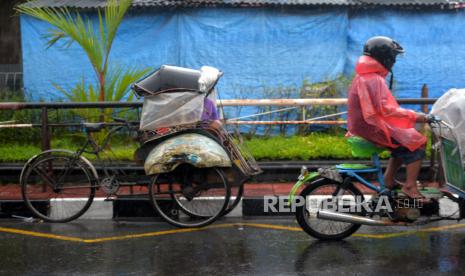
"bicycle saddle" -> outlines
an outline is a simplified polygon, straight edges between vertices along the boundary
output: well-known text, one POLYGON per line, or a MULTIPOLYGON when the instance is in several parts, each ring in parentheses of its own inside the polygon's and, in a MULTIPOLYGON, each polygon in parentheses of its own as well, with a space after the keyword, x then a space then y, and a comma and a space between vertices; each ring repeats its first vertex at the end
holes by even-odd
POLYGON ((105 127, 105 123, 83 123, 83 125, 86 131, 91 132, 96 132, 101 130, 105 127))

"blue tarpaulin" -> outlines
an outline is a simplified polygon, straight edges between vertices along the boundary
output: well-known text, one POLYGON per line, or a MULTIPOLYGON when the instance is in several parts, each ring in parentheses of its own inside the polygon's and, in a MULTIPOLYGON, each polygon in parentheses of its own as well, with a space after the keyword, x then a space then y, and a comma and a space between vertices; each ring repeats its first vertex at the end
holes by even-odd
MULTIPOLYGON (((343 74, 349 76, 353 73, 354 63, 361 52, 364 41, 373 35, 386 35, 395 38, 406 50, 404 57, 400 57, 395 67, 396 84, 395 95, 399 97, 419 97, 421 86, 425 83, 430 86, 430 97, 438 97, 451 87, 465 87, 465 46, 463 32, 465 28, 465 15, 463 11, 415 10, 385 9, 353 10, 341 7, 324 9, 260 8, 205 8, 162 10, 153 9, 143 10, 132 10, 123 21, 112 50, 111 60, 119 65, 158 68, 162 63, 198 69, 204 64, 220 68, 225 74, 218 86, 223 98, 262 98, 265 90, 280 87, 295 87, 297 92, 304 81, 317 82, 333 79, 343 74)), ((94 73, 87 58, 75 43, 71 48, 52 47, 47 50, 43 36, 51 26, 27 16, 21 16, 24 75, 24 85, 28 94, 34 99, 55 100, 63 96, 51 84, 55 83, 69 89, 83 78, 91 82, 95 81, 94 73)), ((89 13, 89 17, 97 23, 95 14, 89 13)))
POLYGON ((352 73, 354 69, 354 64, 363 47, 364 42, 369 38, 376 35, 390 36, 399 42, 407 52, 398 58, 394 68, 394 74, 396 82, 394 92, 395 96, 405 98, 420 98, 422 85, 427 83, 430 93, 430 97, 439 97, 451 88, 465 87, 465 37, 462 32, 465 28, 465 14, 463 10, 455 11, 421 11, 391 10, 380 9, 360 11, 350 15, 350 21, 347 56, 348 60, 345 70, 346 74, 352 73))
MULTIPOLYGON (((112 49, 111 60, 121 65, 158 68, 162 64, 174 65, 198 69, 203 65, 215 66, 226 73, 218 85, 223 98, 261 98, 264 90, 279 87, 301 87, 304 79, 313 82, 333 79, 343 72, 346 58, 348 21, 347 12, 343 9, 318 10, 276 9, 201 8, 195 9, 132 11, 123 21, 112 49)), ((51 26, 28 16, 21 16, 23 46, 24 84, 27 92, 35 99, 53 100, 63 96, 51 84, 55 83, 66 88, 70 88, 84 77, 88 81, 95 81, 94 73, 87 58, 76 44, 67 49, 54 46, 47 50, 43 36, 51 26)), ((89 14, 93 21, 97 20, 95 15, 89 14)))

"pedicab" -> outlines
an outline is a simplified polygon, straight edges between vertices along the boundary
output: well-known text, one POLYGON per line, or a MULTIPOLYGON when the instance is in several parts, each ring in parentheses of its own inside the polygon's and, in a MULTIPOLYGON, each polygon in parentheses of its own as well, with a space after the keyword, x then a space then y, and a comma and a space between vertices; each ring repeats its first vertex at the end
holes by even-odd
POLYGON ((145 173, 153 178, 148 188, 150 200, 160 216, 173 225, 180 227, 197 227, 204 226, 227 214, 237 206, 241 199, 245 182, 252 176, 262 172, 242 141, 238 128, 233 132, 229 131, 216 114, 216 85, 223 73, 215 68, 204 66, 199 70, 163 65, 160 69, 135 83, 133 89, 138 97, 144 97, 140 126, 141 146, 135 153, 135 160, 144 164, 145 173))
POLYGON ((383 176, 378 154, 384 150, 359 137, 352 137, 348 140, 352 148, 352 154, 356 157, 372 157, 372 165, 360 164, 341 164, 331 168, 321 168, 316 172, 310 172, 304 167, 290 195, 290 203, 295 204, 296 218, 302 229, 310 235, 321 240, 341 240, 348 237, 357 231, 362 225, 377 226, 415 226, 443 220, 453 220, 457 221, 465 218, 465 178, 462 153, 457 134, 452 125, 436 116, 429 115, 429 124, 432 130, 432 140, 433 154, 438 156, 440 163, 434 167, 443 174, 439 179, 444 185, 442 189, 429 187, 424 187, 418 190, 429 201, 423 202, 412 199, 403 194, 400 188, 389 190, 384 187, 383 176), (368 196, 360 190, 361 185, 373 191, 374 195, 368 196), (374 175, 379 185, 372 183, 369 176, 374 175))

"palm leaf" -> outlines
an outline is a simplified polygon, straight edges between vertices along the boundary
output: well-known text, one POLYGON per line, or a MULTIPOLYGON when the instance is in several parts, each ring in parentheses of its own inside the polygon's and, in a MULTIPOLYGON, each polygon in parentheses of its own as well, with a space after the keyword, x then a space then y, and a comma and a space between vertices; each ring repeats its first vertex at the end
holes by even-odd
MULTIPOLYGON (((47 46, 50 47, 60 40, 66 38, 70 39, 66 46, 69 46, 72 42, 76 42, 82 47, 94 69, 96 76, 99 81, 102 74, 104 77, 108 66, 108 60, 112 44, 124 16, 131 4, 132 0, 109 0, 105 8, 105 14, 103 19, 100 9, 98 12, 99 24, 98 29, 98 33, 95 32, 96 29, 92 21, 87 18, 84 19, 79 13, 71 13, 69 9, 65 8, 57 8, 37 7, 33 1, 26 5, 21 5, 17 6, 16 10, 21 13, 31 16, 49 23, 54 27, 46 34, 47 42, 47 46)), ((104 83, 99 83, 102 88, 104 83)))

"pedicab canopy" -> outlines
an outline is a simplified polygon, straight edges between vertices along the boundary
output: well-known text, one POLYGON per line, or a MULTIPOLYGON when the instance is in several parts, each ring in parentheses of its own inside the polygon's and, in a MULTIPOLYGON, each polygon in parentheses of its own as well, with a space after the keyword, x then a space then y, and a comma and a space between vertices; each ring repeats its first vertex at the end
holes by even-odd
POLYGON ((159 128, 176 126, 195 123, 201 120, 204 107, 205 98, 207 97, 214 102, 215 98, 214 87, 222 74, 218 69, 212 67, 204 66, 199 70, 195 70, 191 69, 167 65, 163 65, 159 69, 140 80, 133 85, 133 89, 139 97, 144 97, 140 126, 140 130, 154 130, 159 128))

